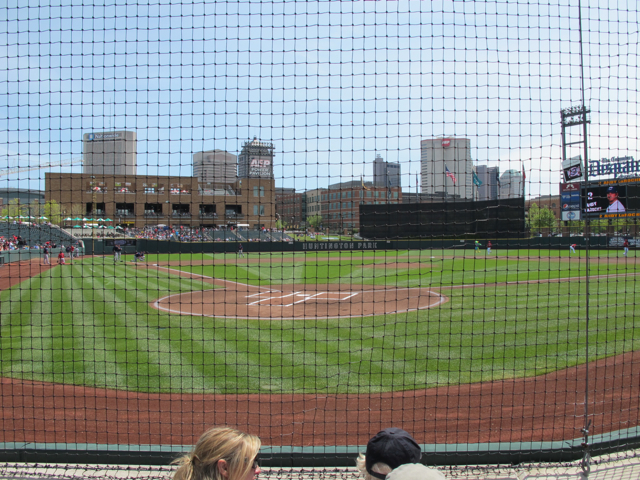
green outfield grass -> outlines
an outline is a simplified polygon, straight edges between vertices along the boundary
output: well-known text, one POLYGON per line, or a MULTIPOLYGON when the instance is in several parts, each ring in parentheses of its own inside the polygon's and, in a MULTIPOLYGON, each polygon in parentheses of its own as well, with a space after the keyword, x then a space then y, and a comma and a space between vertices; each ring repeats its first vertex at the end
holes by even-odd
MULTIPOLYGON (((151 308, 149 302, 170 294, 213 288, 210 284, 162 270, 149 269, 124 262, 114 266, 111 257, 86 259, 48 271, 0 293, 1 376, 148 392, 217 393, 271 393, 286 392, 365 393, 411 389, 536 375, 585 362, 585 272, 584 251, 570 258, 567 251, 498 251, 498 258, 486 258, 485 252, 453 251, 356 252, 322 252, 287 254, 248 254, 245 260, 234 254, 147 255, 147 263, 178 261, 172 268, 254 285, 336 283, 439 288, 451 300, 436 308, 409 313, 359 318, 268 321, 172 315, 151 308), (565 279, 554 283, 523 283, 541 279, 565 279)), ((634 261, 606 261, 622 253, 591 252, 589 359, 594 359, 640 348, 640 324, 635 304, 640 288, 640 271, 634 261)))

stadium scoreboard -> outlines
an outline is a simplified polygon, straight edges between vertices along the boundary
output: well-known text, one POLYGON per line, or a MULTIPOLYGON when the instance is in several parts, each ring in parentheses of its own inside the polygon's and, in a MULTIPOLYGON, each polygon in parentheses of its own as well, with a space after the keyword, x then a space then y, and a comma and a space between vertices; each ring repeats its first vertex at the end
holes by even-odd
POLYGON ((583 217, 603 219, 632 218, 640 217, 640 177, 630 177, 632 178, 612 179, 589 182, 582 183, 581 194, 581 208, 583 217))

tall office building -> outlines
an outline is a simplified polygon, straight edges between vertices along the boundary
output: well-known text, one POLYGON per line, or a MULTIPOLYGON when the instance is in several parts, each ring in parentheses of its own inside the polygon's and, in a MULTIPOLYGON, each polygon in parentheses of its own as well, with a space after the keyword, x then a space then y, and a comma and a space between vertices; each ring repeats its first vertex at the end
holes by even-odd
POLYGON ((499 195, 500 200, 501 199, 524 197, 524 181, 522 173, 518 170, 510 169, 500 176, 499 195))
POLYGON ((477 190, 477 200, 481 201, 486 200, 494 200, 498 199, 499 171, 499 167, 489 167, 486 165, 477 165, 476 170, 479 179, 482 183, 477 190))
POLYGON ((83 173, 93 175, 137 175, 137 133, 130 131, 112 131, 110 132, 99 132, 87 133, 83 135, 83 173))
POLYGON ((266 178, 271 179, 275 176, 273 172, 274 146, 272 143, 263 142, 254 137, 253 141, 248 141, 243 144, 243 148, 238 157, 238 178, 266 178))
POLYGON ((396 187, 400 186, 400 164, 398 163, 385 162, 382 157, 378 154, 374 160, 373 185, 379 187, 396 187))
POLYGON ((421 141, 421 193, 433 196, 452 196, 464 200, 473 200, 474 186, 472 180, 472 164, 470 139, 450 137, 431 139, 421 141))
POLYGON ((209 151, 197 152, 193 155, 193 176, 198 178, 202 182, 221 184, 233 184, 237 179, 237 156, 226 151, 218 149, 209 151))

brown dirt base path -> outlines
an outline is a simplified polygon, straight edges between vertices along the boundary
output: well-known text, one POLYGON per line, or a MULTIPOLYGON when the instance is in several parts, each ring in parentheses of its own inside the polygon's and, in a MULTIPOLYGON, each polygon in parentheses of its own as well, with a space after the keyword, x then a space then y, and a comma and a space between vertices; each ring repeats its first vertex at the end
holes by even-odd
MULTIPOLYGON (((118 444, 167 444, 192 445, 205 429, 214 424, 228 424, 260 436, 264 445, 320 446, 325 445, 363 445, 376 432, 391 425, 410 431, 420 443, 471 443, 548 441, 578 438, 584 423, 584 387, 585 365, 538 377, 392 393, 356 395, 300 394, 205 395, 148 394, 6 379, 0 379, 0 395, 2 402, 0 422, 4 442, 52 442, 118 444)), ((640 351, 593 362, 589 372, 589 412, 593 421, 591 435, 640 425, 640 351)))
MULTIPOLYGON (((10 287, 50 269, 56 266, 57 259, 53 258, 51 261, 53 265, 41 265, 42 259, 34 258, 28 261, 15 262, 0 266, 0 291, 10 288, 10 287)), ((65 266, 61 266, 61 268, 65 268, 65 266)))
MULTIPOLYGON (((401 427, 412 433, 420 443, 449 443, 521 442, 577 439, 584 424, 586 364, 537 377, 380 394, 285 394, 215 395, 149 394, 0 378, 0 429, 2 442, 39 442, 125 444, 194 444, 204 429, 215 424, 232 425, 260 436, 265 445, 321 446, 326 445, 363 445, 378 430, 391 426, 401 427)), ((589 363, 588 410, 593 423, 589 433, 595 435, 640 425, 640 352, 632 352, 589 363)), ((0 289, 43 271, 36 261, 0 268, 0 289)))

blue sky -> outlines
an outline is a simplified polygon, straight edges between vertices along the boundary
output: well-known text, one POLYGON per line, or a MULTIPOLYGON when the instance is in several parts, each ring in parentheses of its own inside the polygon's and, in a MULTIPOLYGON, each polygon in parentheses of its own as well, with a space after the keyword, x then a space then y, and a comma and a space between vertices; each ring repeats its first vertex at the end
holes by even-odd
MULTIPOLYGON (((501 171, 526 166, 529 195, 556 193, 561 156, 560 109, 581 102, 578 15, 576 1, 416 1, 177 1, 135 2, 118 0, 86 7, 81 0, 45 3, 8 0, 8 6, 0 9, 0 66, 0 110, 0 168, 81 156, 83 133, 126 128, 138 133, 138 173, 191 175, 192 153, 217 147, 238 154, 243 142, 255 136, 275 144, 277 185, 308 189, 371 175, 375 155, 402 164, 403 186, 414 188, 419 166, 421 139, 442 136, 470 137, 475 162, 500 166, 501 171)), ((638 7, 635 1, 582 0, 586 103, 591 108, 590 157, 638 156, 638 7)), ((0 177, 0 186, 43 188, 44 169, 0 177)), ((61 171, 80 171, 65 166, 61 171)))

